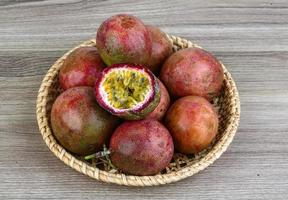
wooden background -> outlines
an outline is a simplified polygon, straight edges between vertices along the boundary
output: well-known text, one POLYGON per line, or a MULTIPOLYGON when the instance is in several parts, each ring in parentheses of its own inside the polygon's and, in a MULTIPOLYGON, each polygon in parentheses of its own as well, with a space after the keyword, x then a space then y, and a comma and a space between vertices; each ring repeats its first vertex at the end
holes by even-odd
POLYGON ((0 0, 0 7, 0 199, 141 199, 284 199, 288 199, 288 1, 250 0, 233 1, 225 0, 214 0, 206 1, 198 0, 166 1, 162 0, 138 1, 119 1, 105 0, 101 1, 83 0, 0 0), (83 41, 94 37, 98 26, 105 18, 117 13, 126 13, 135 14, 147 23, 157 25, 168 33, 190 39, 212 52, 224 62, 236 81, 240 93, 242 109, 240 126, 235 138, 227 152, 209 168, 194 176, 179 182, 159 187, 134 188, 100 183, 69 168, 52 154, 45 145, 38 130, 35 113, 35 103, 38 89, 44 75, 54 61, 69 49, 83 41))

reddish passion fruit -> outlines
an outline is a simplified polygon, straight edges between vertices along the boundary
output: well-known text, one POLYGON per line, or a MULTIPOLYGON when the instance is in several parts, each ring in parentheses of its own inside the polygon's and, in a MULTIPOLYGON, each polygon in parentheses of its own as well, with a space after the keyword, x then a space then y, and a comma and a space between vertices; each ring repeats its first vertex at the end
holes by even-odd
POLYGON ((64 61, 59 73, 59 80, 61 87, 65 90, 72 87, 81 86, 88 86, 93 87, 97 78, 99 73, 106 67, 101 58, 98 52, 96 47, 90 47, 80 47, 71 52, 64 61))
POLYGON ((142 119, 150 113, 156 108, 160 101, 160 92, 159 85, 155 76, 149 70, 144 67, 138 65, 124 64, 115 64, 103 70, 95 84, 95 93, 96 99, 100 106, 101 106, 112 114, 118 116, 127 120, 135 120, 142 119))
POLYGON ((159 73, 163 63, 173 52, 172 44, 169 40, 166 34, 163 32, 157 27, 150 25, 146 25, 146 27, 151 37, 152 41, 152 53, 150 58, 149 61, 146 66, 154 73, 159 73))
POLYGON ((100 26, 97 32, 96 40, 97 40, 96 45, 103 60, 108 66, 112 64, 119 63, 130 63, 141 64, 143 65, 147 63, 151 55, 152 49, 152 41, 150 37, 149 33, 146 28, 142 21, 134 16, 125 14, 120 14, 111 17, 104 21, 100 26))
POLYGON ((160 80, 164 83, 171 95, 175 97, 181 97, 190 95, 201 96, 209 100, 211 100, 215 97, 219 95, 222 85, 224 77, 223 70, 221 64, 213 55, 206 51, 202 49, 198 48, 187 48, 176 52, 169 57, 165 62, 161 70, 160 76, 160 80))
POLYGON ((94 97, 93 88, 82 86, 80 87, 73 87, 63 92, 55 101, 52 107, 51 116, 51 123, 54 135, 60 144, 70 152, 80 155, 87 155, 93 153, 102 149, 104 143, 108 142, 111 135, 118 124, 118 119, 107 112, 98 105, 94 97))
POLYGON ((186 154, 198 153, 209 146, 216 135, 218 130, 218 117, 212 106, 205 98, 196 96, 187 96, 181 98, 174 102, 166 114, 165 123, 172 136, 174 141, 175 147, 179 152, 186 154))
POLYGON ((171 135, 170 135, 168 130, 159 122, 155 120, 141 120, 139 121, 130 121, 125 122, 118 127, 113 134, 110 141, 111 159, 112 163, 119 169, 125 173, 136 175, 153 175, 158 173, 166 167, 170 162, 172 158, 174 150, 174 147, 171 135))
POLYGON ((168 92, 166 88, 163 84, 158 78, 157 80, 160 87, 160 101, 157 107, 150 113, 144 118, 147 119, 154 119, 160 121, 161 121, 164 116, 170 105, 170 97, 168 92))

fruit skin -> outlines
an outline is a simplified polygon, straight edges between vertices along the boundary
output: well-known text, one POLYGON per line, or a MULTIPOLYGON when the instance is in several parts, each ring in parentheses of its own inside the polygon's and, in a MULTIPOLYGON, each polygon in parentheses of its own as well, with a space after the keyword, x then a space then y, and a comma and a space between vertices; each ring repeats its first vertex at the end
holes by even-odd
POLYGON ((121 64, 115 64, 103 70, 98 79, 95 83, 94 90, 95 96, 97 101, 100 106, 112 114, 126 120, 139 120, 143 119, 157 107, 160 101, 161 96, 160 91, 160 87, 154 74, 149 70, 147 68, 140 65, 139 65, 123 63, 121 64), (115 112, 115 110, 107 106, 108 105, 104 102, 100 93, 100 84, 102 80, 109 71, 114 68, 132 68, 136 69, 143 70, 151 77, 154 90, 152 94, 145 104, 144 103, 141 107, 136 110, 125 111, 121 112, 115 112))
POLYGON ((104 143, 108 142, 111 135, 118 124, 118 119, 108 113, 99 106, 94 98, 93 89, 90 87, 81 86, 68 89, 58 96, 52 107, 51 116, 51 123, 54 135, 61 145, 71 152, 80 155, 85 155, 93 153, 102 149, 104 143))
POLYGON ((97 32, 96 40, 97 40, 96 45, 103 60, 108 66, 112 64, 119 63, 127 63, 142 64, 146 64, 151 55, 152 49, 152 41, 148 31, 142 21, 134 16, 126 14, 120 14, 111 17, 104 21, 100 26, 97 32))
POLYGON ((172 135, 175 147, 179 152, 186 154, 198 153, 209 146, 212 141, 215 137, 217 133, 218 127, 218 117, 211 104, 205 99, 201 97, 195 96, 187 96, 179 99, 170 107, 166 115, 165 122, 166 126, 172 135))
POLYGON ((174 150, 173 140, 167 129, 159 122, 155 120, 141 120, 139 121, 133 121, 125 122, 118 127, 113 134, 110 141, 110 150, 112 151, 111 158, 112 163, 118 168, 125 173, 136 175, 153 175, 158 173, 167 166, 170 162, 172 158, 174 150))
POLYGON ((169 107, 170 103, 170 97, 168 92, 166 88, 163 84, 158 78, 157 80, 160 87, 160 101, 157 107, 149 114, 144 118, 147 119, 154 119, 160 121, 162 120, 165 114, 169 107))
POLYGON ((72 87, 81 86, 89 86, 93 87, 99 73, 106 67, 101 58, 98 52, 96 47, 79 47, 69 54, 63 63, 59 73, 59 79, 61 87, 65 90, 72 87))
POLYGON ((146 66, 154 73, 158 74, 159 73, 163 63, 173 52, 172 44, 169 40, 166 34, 156 27, 151 25, 146 25, 146 27, 147 29, 150 34, 152 41, 152 53, 150 58, 146 66))
POLYGON ((219 96, 222 85, 224 77, 223 70, 220 63, 214 56, 207 52, 199 48, 187 48, 176 52, 169 57, 165 62, 161 70, 160 79, 164 84, 167 88, 171 95, 175 97, 180 97, 184 96, 191 95, 201 96, 211 101, 214 97, 219 96))

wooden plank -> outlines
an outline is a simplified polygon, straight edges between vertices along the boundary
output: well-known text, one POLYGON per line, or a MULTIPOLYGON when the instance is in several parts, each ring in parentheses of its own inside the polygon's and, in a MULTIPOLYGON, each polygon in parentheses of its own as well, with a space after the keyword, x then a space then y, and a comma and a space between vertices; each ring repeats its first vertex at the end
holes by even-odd
POLYGON ((5 0, 0 2, 0 147, 0 199, 194 199, 288 199, 288 193, 288 122, 288 17, 288 2, 284 0, 275 1, 247 0, 240 1, 216 0, 202 1, 198 0, 166 1, 124 1, 120 2, 110 1, 57 0, 31 1, 23 0, 17 1, 5 0), (209 168, 194 176, 179 182, 159 187, 135 188, 104 184, 89 178, 67 167, 50 152, 43 142, 38 130, 35 112, 35 103, 38 89, 44 75, 54 61, 69 49, 83 41, 94 37, 98 25, 107 17, 120 12, 135 14, 148 23, 159 26, 168 33, 192 39, 215 54, 227 67, 236 81, 241 100, 241 118, 239 130, 229 149, 209 168))
POLYGON ((271 51, 278 50, 287 51, 288 35, 287 17, 288 9, 286 1, 265 2, 261 0, 248 0, 235 2, 216 0, 210 2, 197 0, 198 1, 177 1, 177 5, 174 1, 159 1, 155 2, 151 0, 138 2, 125 1, 121 3, 106 1, 99 2, 95 1, 69 1, 31 1, 8 5, 0 7, 0 34, 3 41, 0 44, 0 49, 11 50, 31 50, 38 49, 40 52, 42 49, 57 50, 70 48, 80 42, 94 37, 97 28, 104 19, 116 13, 123 12, 134 14, 140 17, 144 22, 157 25, 161 27, 168 33, 188 38, 194 40, 213 51, 245 51, 271 51))

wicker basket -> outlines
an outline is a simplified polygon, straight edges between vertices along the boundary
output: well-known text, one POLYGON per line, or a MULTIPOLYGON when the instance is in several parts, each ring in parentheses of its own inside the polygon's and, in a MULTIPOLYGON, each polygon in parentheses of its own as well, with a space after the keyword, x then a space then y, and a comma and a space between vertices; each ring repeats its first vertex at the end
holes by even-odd
MULTIPOLYGON (((44 141, 52 152, 67 165, 81 173, 82 173, 100 181, 130 186, 151 186, 165 184, 178 181, 185 178, 193 175, 202 170, 214 162, 227 148, 231 142, 236 132, 240 116, 240 103, 237 88, 230 74, 222 64, 225 75, 223 89, 219 98, 214 103, 219 110, 220 124, 217 136, 215 140, 208 149, 205 150, 198 155, 187 155, 175 154, 169 166, 160 174, 153 176, 137 176, 127 175, 106 169, 101 169, 90 164, 66 151, 55 139, 51 131, 50 118, 50 112, 53 102, 60 92, 58 80, 58 72, 63 62, 69 53, 75 49, 73 49, 56 61, 56 62, 48 71, 43 80, 38 94, 36 110, 38 125, 44 141)), ((191 42, 174 36, 168 36, 173 44, 174 51, 184 48, 196 46, 199 47, 191 42)), ((95 46, 95 40, 89 40, 76 47, 77 48, 81 46, 95 46)))

